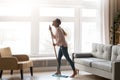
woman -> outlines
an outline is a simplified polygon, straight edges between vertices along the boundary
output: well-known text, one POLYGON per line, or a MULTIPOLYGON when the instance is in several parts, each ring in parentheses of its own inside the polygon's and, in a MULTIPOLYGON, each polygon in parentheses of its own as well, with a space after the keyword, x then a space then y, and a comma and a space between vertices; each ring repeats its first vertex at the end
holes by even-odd
POLYGON ((53 35, 51 27, 49 27, 50 32, 51 30, 52 36, 56 41, 57 42, 52 44, 55 46, 59 46, 58 57, 57 56, 58 61, 57 72, 54 74, 58 75, 61 74, 60 68, 61 66, 61 59, 63 55, 64 55, 66 59, 70 64, 71 68, 72 66, 73 74, 69 77, 74 77, 77 73, 75 69, 74 63, 70 58, 68 52, 68 48, 67 43, 65 39, 65 36, 67 36, 66 32, 60 27, 61 21, 61 20, 57 18, 57 19, 54 20, 52 24, 55 28, 56 29, 56 33, 54 34, 53 35))

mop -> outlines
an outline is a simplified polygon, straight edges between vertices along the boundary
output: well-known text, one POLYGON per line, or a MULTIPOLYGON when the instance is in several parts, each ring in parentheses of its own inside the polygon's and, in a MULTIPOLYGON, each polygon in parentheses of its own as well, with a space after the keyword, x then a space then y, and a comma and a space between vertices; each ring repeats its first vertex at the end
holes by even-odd
MULTIPOLYGON (((51 76, 57 77, 61 77, 68 78, 69 76, 64 75, 60 74, 58 75, 54 74, 51 76)), ((52 30, 51 26, 49 24, 49 28, 51 28, 50 32, 51 34, 52 43, 54 44, 54 40, 52 34, 53 33, 52 30)), ((54 45, 53 46, 54 50, 56 59, 57 60, 57 64, 58 66, 58 62, 56 49, 54 45)))

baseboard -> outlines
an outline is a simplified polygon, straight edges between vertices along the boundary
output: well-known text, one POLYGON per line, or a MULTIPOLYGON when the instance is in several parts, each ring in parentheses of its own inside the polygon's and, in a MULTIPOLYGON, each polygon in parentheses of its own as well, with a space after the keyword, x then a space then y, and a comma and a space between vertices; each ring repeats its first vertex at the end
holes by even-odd
MULTIPOLYGON (((36 72, 40 71, 39 72, 51 71, 55 71, 56 69, 56 67, 43 67, 39 68, 41 67, 36 67, 36 69, 35 67, 33 71, 36 72)), ((61 70, 71 70, 71 67, 69 66, 63 66, 62 65, 61 70)))

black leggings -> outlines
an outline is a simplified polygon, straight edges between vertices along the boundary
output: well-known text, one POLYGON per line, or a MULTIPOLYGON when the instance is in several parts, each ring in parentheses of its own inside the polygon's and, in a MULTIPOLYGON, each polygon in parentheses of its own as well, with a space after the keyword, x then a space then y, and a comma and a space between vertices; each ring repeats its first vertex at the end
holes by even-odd
POLYGON ((70 59, 68 52, 68 48, 66 47, 60 46, 58 54, 58 64, 57 71, 60 71, 61 63, 61 59, 63 55, 64 55, 66 59, 69 63, 72 68, 72 70, 75 70, 74 62, 70 59))

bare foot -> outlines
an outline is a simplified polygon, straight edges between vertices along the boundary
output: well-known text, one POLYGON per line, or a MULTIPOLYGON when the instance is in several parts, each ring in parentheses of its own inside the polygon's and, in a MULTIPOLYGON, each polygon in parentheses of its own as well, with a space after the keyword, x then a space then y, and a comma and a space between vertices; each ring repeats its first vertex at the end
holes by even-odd
POLYGON ((70 77, 73 78, 77 75, 77 72, 76 69, 70 77))
POLYGON ((54 74, 56 75, 60 75, 62 73, 58 71, 54 74))

